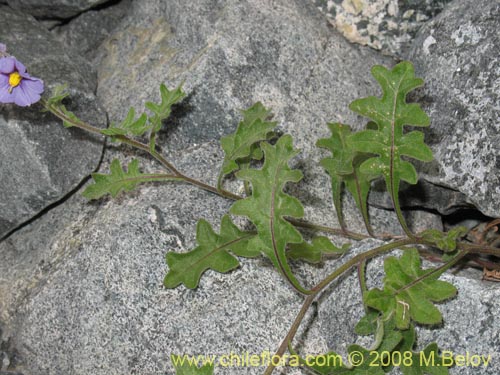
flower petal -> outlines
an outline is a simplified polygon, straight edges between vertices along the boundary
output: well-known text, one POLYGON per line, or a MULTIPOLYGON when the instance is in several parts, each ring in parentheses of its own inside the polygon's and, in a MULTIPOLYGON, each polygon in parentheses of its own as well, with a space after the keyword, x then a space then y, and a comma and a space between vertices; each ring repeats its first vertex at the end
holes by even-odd
POLYGON ((15 67, 15 62, 16 60, 12 57, 2 57, 4 58, 0 58, 0 73, 2 73, 9 74, 13 72, 15 67))
POLYGON ((9 85, 9 76, 5 74, 0 73, 0 89, 2 89, 6 86, 7 86, 6 89, 8 89, 9 85))
POLYGON ((43 93, 44 89, 44 86, 43 81, 37 78, 26 78, 21 81, 21 82, 20 86, 34 94, 39 94, 43 93))
POLYGON ((20 85, 16 87, 11 91, 14 96, 14 103, 20 106, 28 106, 39 101, 41 92, 43 92, 43 83, 40 81, 35 81, 23 80, 20 85))
POLYGON ((26 73, 26 68, 21 62, 14 58, 15 63, 15 67, 18 72, 22 75, 22 74, 26 73))
POLYGON ((0 103, 4 103, 6 104, 10 103, 14 103, 14 95, 8 91, 8 87, 9 86, 0 88, 0 103))

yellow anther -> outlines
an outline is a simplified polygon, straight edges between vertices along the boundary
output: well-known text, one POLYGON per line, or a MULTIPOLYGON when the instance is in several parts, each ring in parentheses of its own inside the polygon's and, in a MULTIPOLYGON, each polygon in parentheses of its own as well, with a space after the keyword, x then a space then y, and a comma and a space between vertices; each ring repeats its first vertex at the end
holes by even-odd
POLYGON ((9 75, 9 86, 10 84, 9 92, 11 92, 13 88, 18 86, 22 80, 22 79, 21 75, 17 72, 14 72, 9 75))

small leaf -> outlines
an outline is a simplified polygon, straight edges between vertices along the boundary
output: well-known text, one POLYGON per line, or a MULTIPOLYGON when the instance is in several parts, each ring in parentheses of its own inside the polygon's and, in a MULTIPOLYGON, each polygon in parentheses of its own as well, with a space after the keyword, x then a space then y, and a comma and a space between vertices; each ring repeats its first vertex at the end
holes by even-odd
POLYGON ((407 329, 411 320, 421 324, 439 324, 442 320, 442 315, 432 302, 439 302, 455 296, 457 290, 453 285, 447 282, 436 280, 441 274, 433 269, 425 270, 420 269, 420 256, 416 249, 405 250, 401 258, 387 257, 384 263, 384 268, 386 275, 384 279, 384 289, 371 289, 364 297, 366 305, 383 313, 386 318, 395 313, 397 328, 402 329, 407 329))
POLYGON ((123 170, 118 159, 114 159, 110 166, 110 174, 93 173, 92 176, 94 184, 88 186, 84 191, 82 195, 88 199, 97 199, 109 193, 113 198, 117 196, 120 191, 131 191, 140 183, 156 181, 173 181, 181 179, 169 175, 159 174, 144 174, 140 173, 138 160, 133 160, 128 166, 128 171, 126 172, 123 170))
POLYGON ((203 219, 199 221, 197 227, 197 238, 198 246, 192 251, 185 253, 179 253, 169 252, 165 258, 170 269, 164 280, 165 287, 170 288, 174 288, 182 283, 187 287, 193 289, 197 287, 201 276, 206 270, 211 269, 221 273, 225 273, 239 266, 238 260, 234 255, 245 257, 255 257, 260 255, 259 250, 252 246, 251 240, 255 237, 255 233, 244 232, 239 230, 231 221, 230 217, 226 215, 222 218, 220 234, 215 233, 209 223, 203 219))
POLYGON ((154 132, 158 132, 161 128, 161 122, 170 116, 171 110, 171 106, 181 101, 186 95, 182 89, 182 84, 176 88, 170 91, 164 84, 161 84, 160 87, 161 103, 157 104, 152 102, 146 102, 145 105, 153 114, 149 119, 154 132))
POLYGON ((69 96, 69 92, 67 90, 68 85, 67 84, 63 84, 61 85, 56 85, 52 91, 52 93, 51 97, 47 99, 47 105, 50 106, 57 106, 61 105, 63 100, 67 97, 69 96))
POLYGON ((197 362, 200 362, 192 358, 187 356, 173 355, 172 353, 171 357, 171 361, 175 369, 177 375, 213 375, 214 369, 214 365, 209 363, 204 364, 200 367, 197 366, 197 362))
POLYGON ((259 102, 246 110, 242 111, 243 116, 243 120, 239 123, 235 133, 229 135, 221 138, 221 145, 224 151, 225 155, 222 167, 220 178, 233 172, 239 169, 241 162, 248 162, 250 158, 260 160, 263 155, 258 142, 266 140, 276 126, 276 122, 270 122, 265 120, 271 116, 271 112, 267 109, 259 102))
POLYGON ((462 226, 452 228, 449 232, 443 232, 434 229, 430 229, 425 231, 421 234, 422 238, 426 240, 435 244, 435 246, 446 253, 450 253, 455 251, 457 247, 457 242, 467 233, 468 229, 462 226))
POLYGON ((152 128, 151 125, 147 124, 147 115, 143 113, 139 118, 135 118, 135 108, 130 108, 128 113, 124 121, 117 125, 113 124, 107 129, 101 130, 101 133, 108 136, 125 135, 141 136, 152 128))
POLYGON ((305 241, 299 244, 290 244, 289 249, 287 252, 287 256, 291 259, 301 259, 311 263, 319 263, 322 259, 322 255, 340 255, 345 253, 349 248, 351 244, 345 244, 340 248, 334 245, 327 237, 320 236, 313 238, 311 245, 305 241))
POLYGON ((429 344, 424 350, 416 352, 412 351, 416 341, 416 336, 414 326, 410 325, 409 329, 402 332, 403 339, 401 344, 398 349, 401 354, 402 362, 401 360, 400 368, 403 375, 448 375, 448 368, 453 364, 443 361, 443 357, 439 355, 439 349, 436 343, 429 344), (404 360, 405 356, 409 355, 406 353, 411 353, 411 360, 404 360))

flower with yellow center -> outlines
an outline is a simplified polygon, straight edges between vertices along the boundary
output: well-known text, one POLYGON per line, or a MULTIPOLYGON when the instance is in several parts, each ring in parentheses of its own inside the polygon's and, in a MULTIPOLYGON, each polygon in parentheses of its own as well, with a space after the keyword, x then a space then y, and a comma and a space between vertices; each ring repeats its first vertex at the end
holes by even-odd
POLYGON ((13 56, 6 55, 5 46, 0 44, 0 103, 13 103, 20 106, 28 106, 39 101, 44 88, 43 82, 39 79, 31 76, 26 72, 26 67, 13 56))

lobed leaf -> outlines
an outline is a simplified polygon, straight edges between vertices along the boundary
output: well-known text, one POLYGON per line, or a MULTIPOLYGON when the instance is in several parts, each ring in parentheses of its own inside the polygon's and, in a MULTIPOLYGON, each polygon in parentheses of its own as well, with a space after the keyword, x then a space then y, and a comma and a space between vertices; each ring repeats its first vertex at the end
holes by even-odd
POLYGON ((358 151, 377 155, 369 158, 361 164, 360 169, 363 173, 368 173, 383 176, 404 230, 409 234, 409 230, 403 221, 400 212, 398 194, 401 179, 413 185, 417 183, 418 177, 414 166, 407 161, 400 158, 404 156, 423 161, 431 161, 433 157, 431 149, 425 144, 423 134, 417 130, 404 134, 403 129, 405 125, 424 127, 429 125, 429 118, 418 104, 410 104, 406 103, 406 97, 409 92, 423 84, 423 80, 415 77, 413 65, 405 61, 398 64, 391 70, 381 66, 372 67, 372 74, 383 89, 383 98, 369 97, 356 100, 350 104, 350 109, 373 120, 376 129, 367 129, 352 135, 349 140, 351 147, 358 151))
POLYGON ((411 361, 401 361, 400 369, 403 375, 448 375, 449 371, 447 364, 443 362, 442 358, 439 354, 440 351, 436 343, 431 343, 424 349, 417 352, 412 352, 416 342, 416 334, 413 325, 410 325, 409 329, 402 332, 403 338, 402 342, 398 349, 401 354, 401 358, 404 358, 405 353, 411 352, 412 354, 411 361))
POLYGON ((384 290, 373 289, 366 293, 364 297, 366 305, 383 313, 386 318, 395 313, 397 328, 402 329, 408 329, 411 320, 423 324, 439 324, 442 320, 442 316, 439 310, 434 306, 433 302, 439 302, 455 296, 457 290, 453 285, 447 282, 437 280, 441 273, 431 269, 422 271, 419 253, 416 249, 405 250, 401 258, 389 257, 384 261, 385 276, 384 281, 384 290))
POLYGON ((257 228, 258 236, 255 241, 255 245, 270 259, 275 267, 280 270, 292 285, 298 290, 304 293, 308 292, 300 286, 289 268, 285 251, 287 244, 298 244, 303 242, 302 236, 293 225, 286 221, 285 217, 301 218, 304 213, 303 205, 295 198, 283 192, 284 186, 289 182, 297 182, 301 180, 303 174, 298 170, 291 170, 287 164, 299 152, 293 148, 291 135, 286 135, 279 138, 275 146, 262 142, 261 146, 265 157, 265 161, 262 169, 247 169, 241 170, 235 175, 239 178, 252 184, 252 195, 234 203, 230 210, 232 214, 248 217, 257 228))
POLYGON ((349 248, 351 244, 345 244, 340 248, 334 245, 326 236, 314 237, 311 244, 305 241, 298 244, 290 244, 286 255, 291 259, 301 259, 311 263, 317 263, 321 261, 323 255, 340 255, 345 253, 349 248))
POLYGON ((92 176, 94 183, 86 188, 82 195, 88 199, 97 199, 109 193, 114 198, 122 191, 131 191, 140 183, 156 181, 180 180, 181 179, 170 175, 160 174, 142 174, 139 170, 139 161, 136 159, 129 163, 127 173, 123 170, 118 159, 114 159, 110 166, 110 174, 93 173, 92 176))
POLYGON ((447 232, 442 232, 438 230, 434 229, 430 229, 425 231, 421 233, 421 237, 426 240, 433 243, 435 246, 446 253, 450 253, 455 251, 457 247, 457 242, 467 233, 468 229, 462 226, 454 228, 447 232))
POLYGON ((339 222, 345 230, 345 226, 342 213, 341 197, 343 185, 347 189, 354 198, 357 206, 361 212, 368 232, 373 233, 369 223, 367 202, 371 181, 377 176, 369 171, 361 170, 360 165, 367 157, 360 157, 359 152, 350 146, 349 139, 352 135, 350 126, 338 123, 329 123, 328 126, 330 130, 331 134, 330 138, 319 139, 316 146, 328 149, 332 153, 332 157, 323 158, 320 163, 330 175, 333 199, 339 222))
POLYGON ((226 175, 240 169, 242 163, 248 163, 251 159, 260 160, 263 155, 260 147, 259 142, 267 139, 276 126, 276 122, 272 122, 265 120, 271 116, 271 112, 267 109, 259 102, 246 110, 242 111, 243 116, 243 120, 239 123, 235 133, 229 135, 221 138, 221 145, 225 154, 224 160, 220 174, 219 181, 226 175))
POLYGON ((101 133, 108 136, 125 135, 141 136, 148 131, 152 129, 151 125, 147 123, 147 115, 144 113, 136 119, 135 116, 135 109, 131 107, 125 119, 119 124, 111 124, 109 128, 101 130, 101 133))
POLYGON ((161 122, 170 116, 171 110, 171 106, 181 101, 186 95, 182 89, 182 84, 176 88, 172 90, 168 89, 165 84, 161 84, 160 87, 161 102, 158 104, 151 102, 146 102, 145 104, 146 108, 153 112, 153 116, 149 117, 149 120, 152 126, 154 132, 158 132, 161 128, 161 122))
POLYGON ((211 269, 221 273, 225 273, 239 266, 238 260, 234 255, 245 257, 255 257, 260 255, 259 250, 252 246, 252 239, 256 236, 255 233, 245 232, 238 229, 232 222, 229 216, 225 215, 222 219, 221 224, 220 234, 215 233, 208 222, 204 220, 199 220, 196 234, 198 245, 195 249, 187 253, 179 253, 169 252, 165 258, 170 269, 164 280, 165 287, 170 288, 174 288, 183 283, 188 288, 193 289, 197 287, 201 276, 206 270, 211 269))

